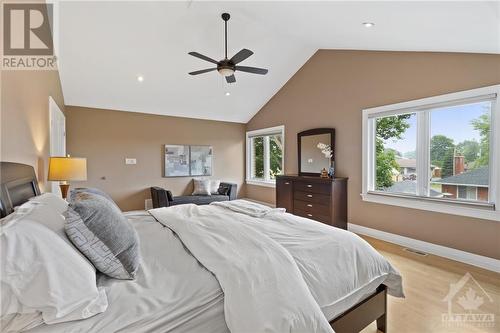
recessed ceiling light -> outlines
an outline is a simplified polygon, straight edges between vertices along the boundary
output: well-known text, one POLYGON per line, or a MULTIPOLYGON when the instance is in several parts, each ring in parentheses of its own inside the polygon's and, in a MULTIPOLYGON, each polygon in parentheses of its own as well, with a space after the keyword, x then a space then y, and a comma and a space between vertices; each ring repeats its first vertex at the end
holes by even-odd
POLYGON ((369 28, 374 27, 375 25, 375 23, 371 22, 366 22, 362 23, 364 27, 369 28))
POLYGON ((225 95, 226 96, 230 96, 230 92, 226 92, 225 95))
POLYGON ((144 81, 144 77, 142 75, 138 75, 140 76, 137 76, 137 81, 139 82, 143 82, 144 81))

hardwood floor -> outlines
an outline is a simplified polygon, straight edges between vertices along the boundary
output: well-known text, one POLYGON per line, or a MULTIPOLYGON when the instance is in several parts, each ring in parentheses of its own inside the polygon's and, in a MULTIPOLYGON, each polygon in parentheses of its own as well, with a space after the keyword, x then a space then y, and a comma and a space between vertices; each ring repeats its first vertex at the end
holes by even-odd
MULTIPOLYGON (((422 256, 404 251, 400 246, 368 237, 361 236, 366 240, 391 262, 402 274, 406 299, 401 299, 388 296, 388 333, 449 333, 459 333, 500 332, 500 274, 433 255, 422 256), (448 304, 445 298, 450 293, 450 284, 455 284, 461 281, 467 283, 461 284, 451 302, 452 314, 476 314, 475 318, 480 318, 479 314, 490 314, 481 318, 493 319, 493 321, 482 321, 465 324, 457 323, 447 325, 442 319, 443 314, 448 314, 448 304), (473 279, 462 279, 466 273, 470 273, 473 279), (476 309, 467 311, 463 308, 476 309)), ((374 323, 362 331, 362 333, 373 333, 378 332, 374 323)))

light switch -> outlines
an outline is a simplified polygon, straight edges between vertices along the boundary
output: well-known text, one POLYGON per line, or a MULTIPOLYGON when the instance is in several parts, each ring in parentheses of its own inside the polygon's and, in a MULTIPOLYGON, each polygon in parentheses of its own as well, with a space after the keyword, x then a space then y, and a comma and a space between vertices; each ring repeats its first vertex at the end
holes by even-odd
POLYGON ((134 158, 125 158, 125 164, 128 165, 133 165, 137 164, 137 160, 134 158))

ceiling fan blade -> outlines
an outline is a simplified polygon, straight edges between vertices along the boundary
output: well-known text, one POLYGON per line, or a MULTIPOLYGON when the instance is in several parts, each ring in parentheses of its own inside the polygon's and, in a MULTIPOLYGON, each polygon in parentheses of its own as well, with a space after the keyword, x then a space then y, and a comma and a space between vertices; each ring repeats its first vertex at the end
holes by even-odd
POLYGON ((226 79, 227 83, 232 83, 236 82, 236 80, 234 75, 229 75, 231 76, 226 76, 226 79))
POLYGON ((235 69, 239 71, 251 73, 256 74, 264 75, 268 73, 268 70, 266 69, 253 67, 241 66, 235 66, 235 69))
POLYGON ((251 56, 254 53, 250 50, 246 49, 243 49, 240 51, 231 58, 230 60, 233 64, 237 64, 241 62, 251 56))
POLYGON ((216 70, 216 68, 209 68, 211 69, 207 69, 195 71, 188 73, 191 75, 196 75, 205 73, 210 72, 216 70))
POLYGON ((195 52, 189 52, 188 54, 193 56, 215 64, 217 64, 219 63, 215 60, 199 53, 195 52))

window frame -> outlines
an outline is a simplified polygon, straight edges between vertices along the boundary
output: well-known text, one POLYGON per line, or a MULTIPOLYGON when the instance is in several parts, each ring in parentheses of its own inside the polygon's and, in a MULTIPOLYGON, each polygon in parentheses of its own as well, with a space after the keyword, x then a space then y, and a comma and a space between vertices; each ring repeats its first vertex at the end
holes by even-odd
POLYGON ((371 108, 362 110, 362 191, 361 196, 364 201, 451 214, 491 220, 500 221, 500 151, 500 84, 486 87, 452 93, 399 103, 371 108), (417 113, 417 175, 417 193, 429 193, 430 159, 429 153, 430 145, 430 112, 421 112, 443 106, 454 105, 483 98, 493 94, 491 114, 490 157, 489 171, 490 175, 489 194, 489 203, 460 200, 455 200, 436 198, 425 196, 383 192, 375 190, 376 171, 375 166, 375 117, 389 116, 404 113, 417 113))
POLYGON ((283 173, 284 175, 285 163, 285 126, 283 125, 272 127, 249 131, 246 132, 246 184, 255 185, 274 188, 276 183, 275 179, 269 179, 269 169, 270 165, 269 154, 269 135, 281 134, 282 138, 282 143, 283 147, 282 152, 282 159, 283 173), (264 179, 255 179, 251 177, 251 167, 252 163, 251 159, 252 147, 252 137, 264 136, 264 179))

